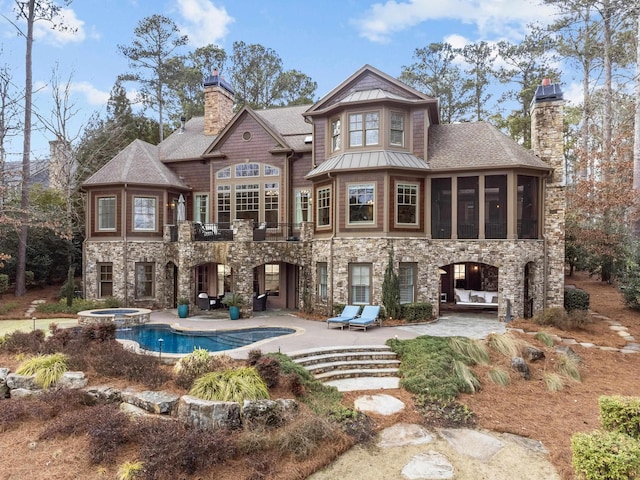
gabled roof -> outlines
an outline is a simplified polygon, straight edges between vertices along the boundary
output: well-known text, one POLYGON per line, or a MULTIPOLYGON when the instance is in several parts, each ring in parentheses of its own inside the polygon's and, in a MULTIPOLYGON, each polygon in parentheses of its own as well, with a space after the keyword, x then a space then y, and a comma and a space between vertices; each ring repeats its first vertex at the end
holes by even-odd
POLYGON ((305 144, 304 138, 312 134, 312 127, 304 121, 302 114, 309 106, 284 107, 257 111, 245 106, 230 121, 202 154, 205 157, 221 155, 225 138, 246 116, 251 116, 274 140, 276 144, 271 150, 298 150, 310 150, 310 145, 305 144))
POLYGON ((530 151, 515 142, 488 122, 434 125, 429 128, 428 152, 427 157, 432 170, 441 170, 467 168, 504 168, 523 167, 550 171, 550 167, 530 151))
POLYGON ((384 100, 424 106, 429 112, 430 119, 432 124, 439 123, 438 100, 429 96, 407 85, 379 70, 369 65, 365 65, 357 71, 308 109, 304 114, 309 117, 329 113, 333 108, 342 107, 346 104, 374 102, 384 100), (380 81, 389 87, 380 88, 380 81))
POLYGON ((423 160, 408 152, 404 152, 387 150, 379 150, 377 151, 355 152, 347 152, 331 157, 307 174, 305 178, 310 179, 330 172, 360 170, 390 169, 406 169, 416 171, 425 171, 429 169, 429 165, 423 160))
POLYGON ((158 159, 158 147, 138 139, 137 138, 111 160, 84 182, 83 187, 87 187, 111 184, 128 184, 164 187, 172 187, 185 190, 189 189, 174 173, 158 159))
POLYGON ((177 161, 191 159, 199 159, 216 137, 208 135, 204 135, 204 117, 194 117, 185 123, 184 128, 180 128, 176 130, 170 135, 159 145, 160 157, 162 161, 177 161))

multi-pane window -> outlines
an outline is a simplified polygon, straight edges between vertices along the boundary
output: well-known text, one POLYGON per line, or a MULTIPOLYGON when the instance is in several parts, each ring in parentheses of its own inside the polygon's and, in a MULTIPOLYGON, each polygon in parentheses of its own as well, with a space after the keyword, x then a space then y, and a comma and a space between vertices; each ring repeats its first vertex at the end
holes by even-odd
POLYGON ((216 173, 216 178, 221 179, 227 179, 231 177, 231 167, 227 167, 220 170, 216 173))
POLYGON ((217 219, 218 223, 223 224, 230 224, 231 204, 231 186, 227 185, 219 185, 217 188, 217 219))
POLYGON ((326 226, 330 225, 331 197, 331 192, 330 188, 322 188, 317 190, 317 226, 326 226))
POLYGON ((115 230, 116 226, 116 197, 99 197, 97 202, 98 206, 98 210, 97 214, 98 220, 98 230, 115 230))
POLYGON ((260 175, 260 165, 256 163, 244 163, 235 165, 235 177, 255 177, 260 175))
POLYGON ((349 274, 350 303, 355 304, 370 304, 371 284, 371 264, 349 264, 349 274))
POLYGON ((271 293, 275 293, 279 292, 280 280, 280 268, 279 264, 265 264, 265 290, 271 293))
POLYGON ((358 184, 356 185, 349 185, 348 189, 349 205, 349 214, 348 218, 349 223, 373 223, 374 203, 374 184, 358 184))
POLYGON ((414 302, 415 292, 416 264, 401 264, 399 266, 399 271, 398 275, 400 295, 400 303, 405 304, 414 302))
POLYGON ((397 184, 396 188, 397 200, 397 223, 402 224, 417 224, 418 218, 417 212, 418 204, 418 186, 414 184, 397 184))
POLYGON ((231 291, 231 266, 224 264, 217 264, 217 291, 219 295, 221 295, 231 291))
POLYGON ((317 288, 318 286, 317 293, 320 300, 327 300, 328 296, 328 266, 326 262, 321 262, 317 264, 317 288))
POLYGON ((103 298, 113 296, 113 264, 111 263, 98 264, 98 289, 99 287, 98 296, 99 298, 103 298))
POLYGON ((390 145, 395 146, 404 146, 404 115, 396 112, 392 112, 391 115, 390 141, 390 145))
POLYGON ((264 219, 268 226, 274 228, 278 226, 279 216, 279 185, 276 183, 266 183, 264 192, 265 214, 264 219))
POLYGON ((194 199, 194 220, 198 222, 204 223, 208 223, 209 213, 209 194, 195 194, 194 199))
POLYGON ((379 119, 378 112, 369 112, 367 113, 350 114, 349 119, 349 146, 352 147, 374 145, 379 145, 379 119))
POLYGON ((258 184, 235 185, 235 192, 236 218, 243 219, 252 219, 256 224, 259 220, 260 193, 258 184))
POLYGON ((154 285, 154 264, 150 263, 136 263, 135 268, 135 297, 138 299, 154 297, 154 293, 153 289, 154 285))
POLYGON ((280 169, 276 167, 268 165, 264 165, 264 176, 279 176, 280 174, 280 169))
POLYGON ((156 231, 156 209, 157 199, 154 197, 134 197, 133 214, 133 229, 137 231, 156 231))
POLYGON ((294 219, 294 223, 298 225, 303 222, 309 221, 309 206, 310 194, 309 190, 301 190, 299 189, 295 191, 294 219))
POLYGON ((341 123, 340 119, 334 119, 331 123, 331 152, 334 152, 341 149, 341 123))

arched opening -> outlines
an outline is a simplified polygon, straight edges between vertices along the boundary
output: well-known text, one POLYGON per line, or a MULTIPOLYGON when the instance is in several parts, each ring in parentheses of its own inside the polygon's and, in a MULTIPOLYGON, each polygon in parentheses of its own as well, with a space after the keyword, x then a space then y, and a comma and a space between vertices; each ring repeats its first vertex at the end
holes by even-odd
POLYGON ((480 310, 496 310, 498 306, 498 267, 488 264, 477 262, 459 262, 446 265, 440 267, 440 294, 441 310, 475 309, 480 310))
POLYGON ((211 262, 198 265, 194 268, 194 275, 196 302, 202 310, 215 309, 222 307, 221 301, 225 294, 232 291, 233 279, 233 273, 231 267, 225 264, 211 262))
MULTIPOLYGON (((267 302, 264 308, 275 309, 298 309, 299 301, 299 293, 300 267, 291 263, 283 262, 269 262, 256 266, 253 270, 253 296, 256 299, 265 293, 267 302)), ((263 308, 260 302, 254 305, 254 310, 263 308)))
POLYGON ((523 314, 524 318, 532 318, 534 311, 534 304, 533 285, 535 285, 534 278, 535 280, 535 266, 532 261, 525 265, 524 269, 523 290, 523 295, 524 309, 523 314))

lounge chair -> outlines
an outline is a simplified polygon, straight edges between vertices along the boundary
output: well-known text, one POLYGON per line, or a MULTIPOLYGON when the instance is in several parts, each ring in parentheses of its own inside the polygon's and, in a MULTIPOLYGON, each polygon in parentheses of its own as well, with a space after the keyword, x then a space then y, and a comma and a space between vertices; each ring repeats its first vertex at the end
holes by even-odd
POLYGON ((332 317, 327 319, 327 324, 328 328, 333 324, 339 325, 341 329, 348 324, 352 320, 357 316, 360 310, 360 306, 354 305, 346 305, 340 315, 336 317, 332 317))
POLYGON ((367 327, 374 325, 377 321, 379 326, 382 326, 382 321, 378 317, 380 310, 380 306, 374 305, 365 306, 362 312, 359 317, 353 319, 348 322, 349 327, 350 331, 352 328, 357 329, 363 329, 366 331, 367 327))

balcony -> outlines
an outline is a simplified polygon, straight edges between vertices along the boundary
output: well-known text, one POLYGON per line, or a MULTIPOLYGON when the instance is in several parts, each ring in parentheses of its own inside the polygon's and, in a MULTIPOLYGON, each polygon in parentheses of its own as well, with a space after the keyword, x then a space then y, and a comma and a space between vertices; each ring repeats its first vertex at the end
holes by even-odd
POLYGON ((313 229, 311 224, 276 223, 263 223, 257 224, 251 220, 236 220, 232 223, 205 223, 185 221, 177 225, 169 225, 165 227, 165 242, 187 241, 204 242, 225 242, 242 241, 265 242, 293 242, 300 241, 306 231, 306 237, 311 238, 313 229))

